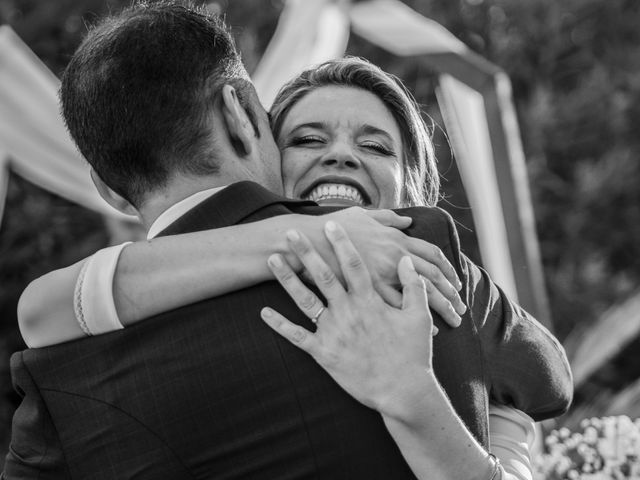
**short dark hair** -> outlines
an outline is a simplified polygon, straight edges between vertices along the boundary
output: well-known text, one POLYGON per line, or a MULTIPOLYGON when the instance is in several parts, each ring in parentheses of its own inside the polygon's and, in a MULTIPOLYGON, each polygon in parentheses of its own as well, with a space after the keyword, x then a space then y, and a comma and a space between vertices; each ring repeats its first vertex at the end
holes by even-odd
POLYGON ((403 140, 405 153, 403 161, 404 181, 402 188, 401 206, 427 205, 434 206, 439 199, 440 182, 430 130, 422 117, 419 106, 409 91, 397 77, 384 71, 363 58, 355 57, 345 57, 340 59, 331 60, 306 70, 283 86, 276 96, 270 111, 271 124, 274 137, 278 137, 284 121, 291 108, 307 94, 321 87, 330 85, 347 86, 363 89, 376 95, 387 107, 398 123, 403 140))
POLYGON ((222 20, 206 11, 183 2, 170 1, 150 2, 140 1, 119 13, 105 18, 91 30, 73 56, 63 75, 60 93, 63 115, 68 128, 80 151, 105 183, 137 207, 146 194, 165 185, 173 172, 208 174, 218 171, 213 151, 212 110, 223 84, 231 84, 236 87, 241 100, 252 87, 230 33, 222 20))

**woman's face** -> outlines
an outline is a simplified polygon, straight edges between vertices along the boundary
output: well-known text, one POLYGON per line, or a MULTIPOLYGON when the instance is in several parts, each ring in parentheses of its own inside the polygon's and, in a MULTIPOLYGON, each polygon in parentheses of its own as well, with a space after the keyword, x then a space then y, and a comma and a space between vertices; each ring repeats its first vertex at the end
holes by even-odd
POLYGON ((362 206, 381 208, 393 208, 399 206, 403 179, 402 173, 403 145, 399 127, 392 114, 377 96, 363 89, 339 86, 325 86, 310 92, 291 108, 284 120, 277 142, 282 154, 282 171, 285 195, 292 198, 310 199, 321 205, 362 206))

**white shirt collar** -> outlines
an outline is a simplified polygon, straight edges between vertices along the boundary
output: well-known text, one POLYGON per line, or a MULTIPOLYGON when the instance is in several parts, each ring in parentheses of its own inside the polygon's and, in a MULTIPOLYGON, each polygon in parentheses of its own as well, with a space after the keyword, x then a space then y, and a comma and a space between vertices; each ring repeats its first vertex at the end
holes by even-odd
POLYGON ((168 226, 197 205, 211 196, 225 188, 227 186, 221 186, 197 192, 194 194, 178 202, 167 209, 158 216, 149 229, 147 233, 147 239, 151 239, 155 237, 168 226))

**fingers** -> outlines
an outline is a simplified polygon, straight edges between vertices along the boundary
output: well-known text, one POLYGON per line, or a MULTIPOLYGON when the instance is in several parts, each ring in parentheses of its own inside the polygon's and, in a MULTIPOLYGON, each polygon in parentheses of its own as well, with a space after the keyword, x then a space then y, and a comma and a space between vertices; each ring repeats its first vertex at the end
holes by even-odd
POLYGON ((456 288, 444 274, 439 266, 424 260, 422 257, 412 257, 417 272, 431 282, 442 295, 451 305, 457 314, 462 315, 466 310, 466 306, 463 302, 456 288))
POLYGON ((417 314, 424 317, 431 328, 432 335, 436 335, 439 329, 433 323, 428 304, 428 297, 425 285, 423 281, 417 273, 409 256, 403 256, 398 265, 398 274, 402 287, 402 306, 403 310, 413 311, 417 314))
POLYGON ((391 210, 385 209, 381 210, 365 210, 365 212, 368 216, 385 226, 391 227, 399 229, 404 229, 409 227, 412 222, 412 218, 405 216, 401 216, 391 210))
POLYGON ((261 317, 269 327, 293 344, 314 356, 317 349, 317 340, 311 332, 300 326, 295 324, 279 313, 266 306, 261 311, 261 317))
POLYGON ((439 314, 445 323, 454 328, 460 326, 462 319, 454 309, 450 301, 442 295, 442 293, 426 278, 422 277, 423 282, 426 290, 430 308, 439 314))
MULTIPOLYGON (((462 288, 462 284, 454 268, 441 250, 437 246, 419 239, 413 238, 411 241, 409 249, 414 255, 420 258, 424 261, 433 265, 438 268, 440 272, 444 277, 455 289, 457 291, 462 288)), ((416 269, 420 274, 420 268, 416 263, 416 269)), ((415 264, 416 259, 413 258, 415 264)))
POLYGON ((305 235, 295 230, 289 230, 286 234, 288 242, 292 250, 298 257, 322 294, 330 301, 339 299, 345 295, 345 291, 335 274, 322 258, 305 235))
POLYGON ((416 310, 428 313, 428 308, 427 295, 425 285, 416 271, 410 257, 405 255, 401 259, 398 265, 398 274, 402 287, 403 294, 402 305, 402 310, 416 310))
POLYGON ((269 257, 267 263, 277 280, 283 287, 294 301, 300 310, 311 319, 315 318, 317 314, 324 305, 316 295, 302 282, 298 276, 284 260, 280 254, 274 254, 269 257))
POLYGON ((325 226, 325 233, 330 242, 337 257, 344 277, 350 291, 357 292, 371 292, 373 289, 371 277, 360 255, 349 238, 342 226, 337 223, 332 221, 328 221, 325 226))

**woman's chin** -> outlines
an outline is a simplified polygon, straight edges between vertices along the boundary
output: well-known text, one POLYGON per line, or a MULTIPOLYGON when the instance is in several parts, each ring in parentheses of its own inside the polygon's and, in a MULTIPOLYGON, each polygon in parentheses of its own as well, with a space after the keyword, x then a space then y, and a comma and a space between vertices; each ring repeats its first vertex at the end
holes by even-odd
POLYGON ((322 199, 315 200, 317 204, 323 206, 349 207, 357 206, 360 207, 364 207, 365 205, 359 202, 350 199, 338 198, 326 198, 322 199))

